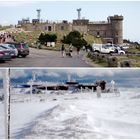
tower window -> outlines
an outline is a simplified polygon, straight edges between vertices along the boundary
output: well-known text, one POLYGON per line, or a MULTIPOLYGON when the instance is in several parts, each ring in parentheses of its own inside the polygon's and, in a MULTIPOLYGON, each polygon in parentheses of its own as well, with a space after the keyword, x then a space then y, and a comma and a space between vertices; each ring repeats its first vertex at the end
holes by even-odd
POLYGON ((100 32, 97 32, 97 37, 100 37, 100 32))
POLYGON ((64 30, 64 26, 61 26, 61 30, 64 30))
POLYGON ((101 35, 100 34, 100 32, 97 32, 97 36, 101 35))
POLYGON ((51 31, 52 30, 51 26, 48 26, 48 31, 51 31))

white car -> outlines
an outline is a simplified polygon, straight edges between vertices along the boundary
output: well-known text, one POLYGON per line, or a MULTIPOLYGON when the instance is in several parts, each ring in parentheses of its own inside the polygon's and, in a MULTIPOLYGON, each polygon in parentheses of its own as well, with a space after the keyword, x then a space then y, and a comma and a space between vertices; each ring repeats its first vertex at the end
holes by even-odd
POLYGON ((114 46, 113 46, 109 44, 93 44, 92 47, 93 51, 99 53, 111 54, 115 52, 114 46))
POLYGON ((121 50, 120 47, 117 46, 117 47, 113 44, 93 44, 92 47, 93 51, 95 52, 109 54, 116 53, 121 54, 125 54, 125 51, 121 50))
POLYGON ((122 48, 118 45, 114 45, 115 49, 116 50, 114 51, 120 55, 124 55, 125 53, 125 51, 121 49, 122 48))
POLYGON ((124 55, 125 53, 125 51, 120 48, 117 48, 117 53, 121 55, 124 55))
POLYGON ((119 46, 124 50, 130 49, 129 48, 129 44, 125 43, 127 44, 123 44, 119 46))

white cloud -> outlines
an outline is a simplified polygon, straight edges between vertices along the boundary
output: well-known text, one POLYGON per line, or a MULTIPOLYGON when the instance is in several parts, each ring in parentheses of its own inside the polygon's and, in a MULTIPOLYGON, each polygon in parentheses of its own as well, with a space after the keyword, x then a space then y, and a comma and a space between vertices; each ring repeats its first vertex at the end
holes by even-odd
MULTIPOLYGON (((27 76, 27 72, 26 74, 25 70, 19 69, 13 69, 15 70, 10 70, 10 77, 15 78, 26 77, 27 76)), ((0 79, 3 79, 4 75, 5 69, 0 69, 0 79)))
POLYGON ((58 73, 54 72, 49 72, 45 75, 48 76, 59 77, 60 75, 58 73))
POLYGON ((32 70, 33 73, 34 71, 37 76, 46 76, 59 77, 61 75, 57 72, 53 70, 55 69, 52 70, 44 69, 36 69, 32 70))
POLYGON ((45 76, 47 73, 47 71, 43 69, 37 69, 35 70, 36 69, 32 70, 32 74, 33 72, 37 75, 35 76, 45 76))
POLYGON ((80 77, 83 78, 81 77, 88 76, 105 76, 103 75, 113 76, 114 74, 114 72, 110 69, 111 70, 107 69, 95 69, 91 68, 93 69, 83 68, 78 68, 74 69, 56 69, 58 70, 54 69, 50 70, 49 68, 49 71, 57 73, 62 73, 71 74, 75 74, 80 77))
MULTIPOLYGON (((108 69, 88 68, 77 68, 71 69, 67 68, 69 69, 34 69, 36 70, 30 69, 12 69, 11 72, 11 77, 14 78, 26 77, 28 75, 33 71, 35 71, 38 77, 39 76, 61 77, 62 75, 60 74, 64 73, 69 74, 72 74, 70 75, 75 74, 81 78, 83 77, 90 76, 100 77, 105 76, 112 77, 116 75, 120 77, 125 75, 125 76, 129 78, 134 76, 134 74, 136 78, 137 74, 139 78, 140 70, 140 69, 117 69, 119 68, 114 69, 106 68, 108 69)), ((1 69, 0 72, 0 78, 4 77, 3 76, 3 73, 4 69, 1 69)))
POLYGON ((116 75, 127 75, 128 73, 128 77, 131 72, 131 75, 140 71, 140 69, 123 69, 115 68, 117 69, 109 68, 77 68, 71 69, 67 68, 69 69, 50 69, 47 71, 51 72, 60 73, 75 74, 80 77, 83 78, 81 77, 88 76, 95 76, 99 77, 106 76, 112 77, 116 75))
POLYGON ((80 70, 76 70, 68 71, 68 73, 72 74, 73 73, 79 76, 79 77, 90 76, 105 76, 103 75, 113 76, 113 72, 110 70, 106 70, 92 69, 78 69, 80 70))
POLYGON ((12 69, 11 72, 11 77, 14 78, 26 77, 28 74, 26 71, 27 70, 17 69, 12 69))

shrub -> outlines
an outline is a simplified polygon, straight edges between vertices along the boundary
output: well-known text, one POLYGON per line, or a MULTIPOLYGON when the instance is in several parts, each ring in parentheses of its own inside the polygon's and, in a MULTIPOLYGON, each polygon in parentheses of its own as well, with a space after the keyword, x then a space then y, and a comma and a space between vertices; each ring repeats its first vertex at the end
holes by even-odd
POLYGON ((80 34, 81 33, 77 31, 73 31, 68 34, 69 35, 63 36, 63 38, 62 42, 66 44, 71 44, 76 47, 80 47, 88 45, 87 44, 86 40, 82 37, 84 36, 80 34))
POLYGON ((45 45, 46 44, 48 43, 46 42, 56 42, 57 38, 57 35, 55 34, 45 34, 41 33, 38 39, 38 42, 45 45))

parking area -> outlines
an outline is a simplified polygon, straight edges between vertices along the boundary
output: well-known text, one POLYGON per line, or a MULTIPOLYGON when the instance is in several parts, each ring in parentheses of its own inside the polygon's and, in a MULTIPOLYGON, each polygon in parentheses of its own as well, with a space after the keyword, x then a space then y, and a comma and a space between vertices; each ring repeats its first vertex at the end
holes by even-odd
POLYGON ((79 57, 77 56, 76 52, 73 53, 73 57, 72 58, 67 56, 66 58, 66 56, 63 58, 60 51, 53 51, 38 49, 30 48, 30 53, 27 57, 23 58, 21 57, 12 59, 11 61, 7 61, 4 63, 0 63, 0 67, 91 67, 91 65, 87 63, 85 59, 84 58, 84 54, 82 51, 79 57))

